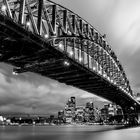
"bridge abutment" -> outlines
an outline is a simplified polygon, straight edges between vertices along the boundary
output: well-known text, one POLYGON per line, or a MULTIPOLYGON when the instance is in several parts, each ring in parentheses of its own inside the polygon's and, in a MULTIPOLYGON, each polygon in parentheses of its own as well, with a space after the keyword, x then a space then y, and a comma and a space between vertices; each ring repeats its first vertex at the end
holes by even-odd
POLYGON ((136 109, 133 107, 129 107, 131 108, 125 107, 127 108, 123 108, 124 120, 125 124, 131 126, 137 126, 140 122, 140 112, 138 113, 136 109))
POLYGON ((140 126, 140 109, 137 109, 137 117, 138 123, 140 126))

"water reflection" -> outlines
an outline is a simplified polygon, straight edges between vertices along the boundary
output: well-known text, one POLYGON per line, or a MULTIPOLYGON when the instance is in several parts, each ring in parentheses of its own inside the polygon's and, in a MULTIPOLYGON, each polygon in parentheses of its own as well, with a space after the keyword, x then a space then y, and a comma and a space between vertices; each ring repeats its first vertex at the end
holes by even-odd
POLYGON ((115 131, 114 126, 8 126, 2 127, 1 125, 0 130, 0 140, 139 140, 140 138, 140 127, 128 129, 120 129, 116 130, 115 131))

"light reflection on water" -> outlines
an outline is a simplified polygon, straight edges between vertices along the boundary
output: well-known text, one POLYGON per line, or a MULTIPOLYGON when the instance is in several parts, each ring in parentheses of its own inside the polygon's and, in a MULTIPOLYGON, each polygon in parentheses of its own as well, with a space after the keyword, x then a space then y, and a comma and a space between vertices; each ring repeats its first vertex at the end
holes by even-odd
POLYGON ((6 127, 0 126, 0 140, 140 140, 140 127, 135 128, 115 130, 113 126, 4 126, 6 127))

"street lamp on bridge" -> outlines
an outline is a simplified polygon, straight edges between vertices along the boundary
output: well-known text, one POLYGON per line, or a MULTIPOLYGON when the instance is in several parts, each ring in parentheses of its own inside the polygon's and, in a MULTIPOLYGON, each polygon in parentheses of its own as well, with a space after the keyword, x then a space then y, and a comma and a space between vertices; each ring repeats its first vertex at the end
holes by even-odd
POLYGON ((2 4, 1 9, 4 13, 5 12, 7 8, 4 4, 3 6, 2 4))

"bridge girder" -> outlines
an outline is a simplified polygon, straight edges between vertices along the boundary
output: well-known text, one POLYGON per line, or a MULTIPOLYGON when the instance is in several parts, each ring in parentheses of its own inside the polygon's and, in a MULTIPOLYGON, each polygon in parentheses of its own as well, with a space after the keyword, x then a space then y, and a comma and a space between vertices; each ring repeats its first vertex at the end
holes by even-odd
MULTIPOLYGON (((96 76, 92 77, 93 75, 96 75, 112 86, 116 88, 125 95, 132 97, 132 91, 129 82, 123 69, 117 57, 105 39, 105 37, 98 32, 93 26, 76 14, 69 10, 55 3, 48 0, 45 1, 41 0, 21 0, 23 1, 15 0, 2 0, 0 3, 0 26, 2 34, 0 39, 2 42, 0 45, 0 52, 1 54, 0 61, 8 62, 18 67, 15 71, 20 73, 21 72, 30 71, 39 73, 43 75, 48 76, 62 82, 64 80, 67 84, 71 84, 72 80, 76 81, 84 79, 83 77, 89 75, 94 79, 96 76), (77 71, 76 67, 80 67, 82 69, 82 73, 78 75, 73 75, 73 77, 65 76, 72 74, 77 71), (10 39, 12 51, 8 49, 9 46, 4 43, 4 40, 10 36, 12 38, 10 39), (66 67, 62 63, 68 60, 69 65, 75 67, 68 71, 66 67), (21 46, 17 43, 21 41, 26 42, 28 39, 28 43, 21 46), (18 50, 14 49, 13 45, 20 46, 18 50), (28 50, 29 54, 23 52, 23 49, 28 50), (55 70, 56 74, 49 72, 55 70), (14 38, 15 42, 11 40, 14 38), (11 31, 15 31, 12 34, 11 31), (21 54, 18 54, 19 50, 21 54), (44 53, 49 55, 43 55, 44 53), (16 29, 13 27, 16 26, 16 29), (44 69, 48 69, 45 71, 44 69)), ((90 86, 86 88, 82 85, 80 86, 86 90, 92 90, 90 86)), ((75 82, 76 87, 78 83, 75 82)), ((105 90, 108 91, 110 92, 110 90, 105 90)))

